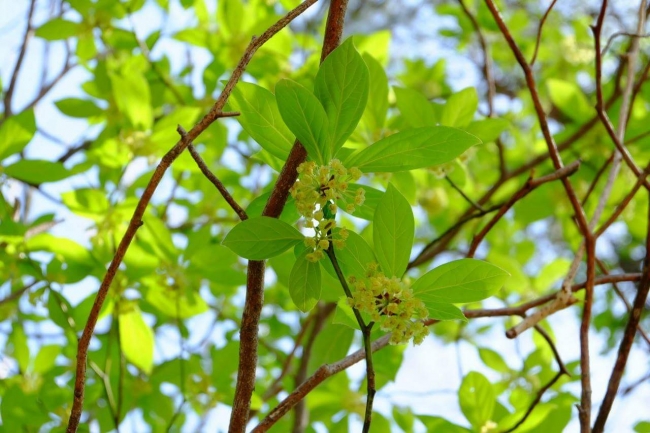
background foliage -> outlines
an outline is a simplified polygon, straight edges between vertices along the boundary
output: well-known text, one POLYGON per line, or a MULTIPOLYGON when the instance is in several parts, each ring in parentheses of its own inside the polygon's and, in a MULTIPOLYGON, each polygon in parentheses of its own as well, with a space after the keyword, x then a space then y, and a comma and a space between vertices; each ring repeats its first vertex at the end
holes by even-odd
MULTIPOLYGON (((639 315, 647 301, 632 301, 647 283, 648 198, 645 184, 614 154, 614 143, 597 111, 596 58, 602 57, 602 92, 606 111, 631 158, 642 171, 650 161, 648 41, 629 36, 648 32, 636 23, 649 12, 646 3, 610 5, 602 29, 602 55, 595 56, 593 32, 601 2, 498 2, 506 26, 531 66, 543 112, 568 170, 558 176, 541 130, 530 86, 485 1, 388 2, 372 0, 349 3, 343 48, 355 46, 367 68, 368 100, 357 127, 344 125, 331 136, 336 148, 360 149, 399 132, 427 143, 441 135, 424 133, 436 125, 461 129, 482 141, 445 166, 434 158, 415 164, 378 153, 401 171, 378 163, 361 166, 367 201, 351 215, 342 214, 338 223, 378 249, 371 222, 386 190, 399 192, 415 214, 415 238, 407 268, 412 282, 433 268, 468 256, 483 259, 511 274, 501 289, 488 301, 465 304, 465 316, 430 325, 431 335, 421 347, 386 346, 374 354, 377 400, 371 431, 499 431, 544 432, 577 431, 585 374, 578 321, 592 309, 581 338, 591 338, 594 420, 604 395, 618 395, 608 428, 650 432, 650 420, 641 408, 648 399, 648 317, 642 316, 620 390, 605 390, 632 309, 639 315), (596 213, 596 228, 607 224, 593 252, 596 284, 591 300, 577 290, 578 303, 511 341, 503 333, 535 310, 518 306, 559 291, 583 238, 561 179, 568 178, 589 221, 596 213), (473 240, 508 200, 511 205, 475 246, 473 240), (552 175, 538 184, 526 183, 534 168, 533 179, 552 175), (606 285, 608 274, 620 275, 619 282, 606 285)), ((96 293, 156 165, 179 138, 177 124, 189 129, 211 108, 251 40, 300 3, 294 0, 29 1, 16 8, 16 24, 7 23, 2 37, 13 42, 2 66, 3 116, 0 122, 0 432, 65 431, 72 406, 78 339, 87 321, 96 293)), ((241 218, 185 151, 164 176, 108 292, 90 348, 81 431, 203 431, 226 428, 235 390, 247 263, 221 243, 241 218)), ((260 216, 293 143, 295 129, 316 124, 294 125, 273 96, 301 85, 324 100, 317 76, 334 73, 319 66, 328 2, 320 1, 256 52, 225 108, 243 115, 214 122, 193 142, 204 161, 249 217, 260 216)), ((268 260, 259 335, 259 356, 250 426, 255 426, 322 365, 337 362, 363 346, 361 334, 351 329, 334 305, 344 293, 330 272, 322 272, 321 302, 308 313, 299 312, 288 288, 296 255, 292 249, 268 260)), ((363 418, 366 394, 365 372, 357 366, 329 377, 272 427, 276 431, 357 431, 363 418)), ((280 218, 287 226, 299 220, 295 202, 290 198, 280 218)), ((577 284, 590 279, 586 259, 574 274, 577 284)), ((362 93, 363 73, 351 80, 362 93)))

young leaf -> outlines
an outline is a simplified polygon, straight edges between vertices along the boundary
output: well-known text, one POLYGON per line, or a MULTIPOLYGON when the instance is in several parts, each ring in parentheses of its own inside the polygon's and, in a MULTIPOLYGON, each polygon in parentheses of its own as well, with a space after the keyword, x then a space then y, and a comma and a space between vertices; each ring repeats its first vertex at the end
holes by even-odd
POLYGON ((444 107, 441 117, 440 122, 442 125, 455 127, 465 127, 470 123, 478 107, 478 96, 475 88, 469 87, 451 95, 448 99, 444 107))
POLYGON ((481 143, 480 139, 466 132, 453 128, 440 126, 409 129, 396 133, 375 143, 353 155, 344 165, 351 167, 357 167, 363 172, 396 172, 428 167, 445 163, 453 160, 472 146, 481 143))
POLYGON ((241 112, 237 119, 243 128, 261 147, 280 159, 285 160, 291 149, 294 139, 294 135, 284 123, 280 114, 275 97, 271 92, 260 86, 251 83, 241 82, 235 87, 229 102, 233 110, 241 112))
POLYGON ((388 189, 377 206, 375 213, 373 225, 373 240, 377 258, 382 270, 387 277, 397 276, 401 277, 405 271, 409 260, 414 237, 414 219, 411 207, 408 202, 393 185, 389 184, 388 189))
POLYGON ((314 93, 322 104, 328 117, 330 134, 332 146, 332 155, 335 155, 355 129, 363 113, 368 99, 369 85, 369 72, 367 66, 353 45, 352 38, 349 38, 330 54, 321 65, 315 79, 314 93))
POLYGON ((62 351, 62 347, 58 345, 46 345, 41 348, 36 357, 34 363, 33 372, 40 374, 45 374, 55 366, 55 362, 57 357, 62 351))
POLYGON ((331 158, 329 132, 329 122, 324 108, 315 96, 303 86, 291 80, 284 79, 277 84, 275 89, 278 108, 285 123, 301 142, 312 159, 322 165, 328 163, 331 158))
POLYGON ((435 126, 437 122, 436 115, 432 103, 427 100, 422 94, 412 89, 404 88, 394 87, 395 96, 397 105, 402 115, 411 127, 418 127, 435 126))
POLYGON ((7 119, 0 126, 0 160, 20 151, 30 142, 36 131, 36 123, 33 109, 29 109, 7 119))
MULTIPOLYGON (((346 190, 354 194, 359 188, 363 188, 365 192, 365 202, 360 206, 356 206, 354 211, 350 214, 356 217, 371 221, 374 217, 374 213, 377 205, 383 196, 384 192, 368 186, 366 185, 354 184, 350 184, 346 190)), ((340 209, 344 210, 349 203, 344 196, 337 203, 340 209)))
POLYGON ((507 272, 489 263, 473 259, 462 259, 447 263, 428 272, 415 282, 412 287, 413 293, 421 299, 425 304, 432 303, 464 303, 480 301, 494 294, 504 283, 509 276, 507 272))
POLYGON ((302 241, 304 237, 300 232, 290 225, 277 219, 263 216, 242 221, 231 230, 223 241, 222 244, 230 249, 241 257, 251 260, 264 260, 278 255, 302 241))
MULTIPOLYGON (((348 239, 345 242, 345 246, 340 250, 336 249, 335 252, 337 260, 345 277, 354 276, 358 278, 365 277, 367 265, 372 262, 376 261, 375 255, 372 249, 368 244, 361 236, 354 232, 350 231, 348 239)), ((323 266, 329 274, 336 278, 338 278, 335 271, 329 260, 321 260, 323 266)), ((334 229, 333 233, 336 238, 339 229, 334 229)))
POLYGON ((427 302, 423 300, 424 304, 428 311, 430 319, 445 320, 459 320, 467 322, 467 319, 459 308, 449 303, 443 303, 427 302))
POLYGON ((143 319, 140 309, 134 304, 130 304, 126 307, 127 311, 121 311, 119 315, 119 324, 120 342, 122 350, 127 360, 148 374, 150 374, 153 367, 154 343, 154 335, 152 329, 143 319))
POLYGON ((490 420, 493 414, 496 401, 496 397, 494 389, 492 385, 484 376, 477 372, 470 372, 463 380, 458 393, 460 406, 463 413, 472 426, 479 431, 484 424, 490 420))
POLYGON ((305 250, 297 259, 291 271, 289 279, 289 292, 294 303, 300 311, 307 312, 313 308, 320 299, 321 291, 321 275, 320 264, 317 262, 312 262, 306 259, 309 250, 305 250))
POLYGON ((378 131, 383 128, 388 108, 388 80, 385 71, 379 62, 368 53, 364 53, 363 58, 369 71, 369 89, 370 89, 365 111, 363 115, 363 121, 367 124, 371 131, 378 131))
POLYGON ((75 36, 79 34, 82 26, 81 23, 77 23, 60 18, 55 18, 45 23, 35 31, 35 35, 49 41, 66 39, 75 36))
POLYGON ((113 95, 117 106, 134 127, 138 127, 144 130, 151 128, 153 122, 153 118, 151 102, 151 94, 148 82, 141 71, 134 67, 124 67, 120 75, 113 73, 109 74, 113 95))
POLYGON ((55 102, 55 104, 62 113, 70 117, 77 118, 85 118, 97 116, 103 113, 103 110, 96 105, 93 101, 84 99, 74 98, 65 98, 55 102))
POLYGON ((42 160, 27 160, 23 159, 3 169, 7 175, 16 179, 35 184, 60 181, 72 175, 61 163, 42 160))

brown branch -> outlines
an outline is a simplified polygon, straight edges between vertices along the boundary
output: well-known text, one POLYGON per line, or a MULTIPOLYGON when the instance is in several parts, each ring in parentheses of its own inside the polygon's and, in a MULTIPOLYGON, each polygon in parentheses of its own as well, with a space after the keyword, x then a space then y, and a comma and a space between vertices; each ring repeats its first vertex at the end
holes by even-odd
MULTIPOLYGON (((365 347, 359 350, 337 362, 323 365, 317 369, 315 373, 304 382, 267 415, 252 431, 254 433, 266 432, 280 419, 311 391, 326 379, 365 359, 365 347)), ((389 344, 391 335, 387 334, 371 343, 371 351, 375 352, 383 348, 389 344)))
MULTIPOLYGON (((258 355, 257 349, 259 321, 263 304, 264 268, 264 261, 249 261, 247 273, 247 289, 242 318, 242 324, 240 332, 239 364, 234 398, 230 420, 229 433, 241 433, 245 431, 250 411, 250 403, 255 384, 255 376, 258 355)), ((289 190, 297 178, 297 167, 306 160, 307 155, 306 151, 300 142, 296 140, 282 169, 263 211, 262 215, 277 218, 281 214, 289 194, 289 190)), ((329 9, 321 57, 321 62, 339 45, 343 29, 347 0, 332 0, 329 9)), ((308 0, 302 5, 315 3, 315 0, 308 0)))
POLYGON ((614 39, 618 37, 625 36, 627 36, 633 38, 646 38, 650 37, 650 34, 631 33, 627 32, 616 32, 611 35, 608 39, 606 43, 604 48, 602 50, 601 55, 605 55, 614 39))
MULTIPOLYGON (((325 305, 321 304, 318 305, 313 327, 309 336, 303 348, 299 366, 294 382, 296 387, 300 386, 307 378, 307 370, 314 342, 324 326, 326 320, 334 311, 336 307, 336 303, 329 303, 325 305)), ((304 432, 308 424, 309 417, 304 400, 302 400, 294 407, 294 422, 292 432, 297 433, 304 432)))
MULTIPOLYGON (((241 221, 248 219, 248 216, 244 209, 240 206, 228 191, 221 181, 211 172, 192 143, 188 145, 188 150, 203 174, 218 190, 226 201, 239 217, 241 221)), ((180 135, 183 137, 187 134, 185 131, 179 124, 177 129, 180 135)))
POLYGON ((452 188, 458 192, 468 203, 471 206, 481 212, 485 210, 477 203, 470 198, 461 188, 457 186, 449 176, 445 176, 445 178, 452 188))
POLYGON ((530 66, 532 67, 536 60, 541 40, 541 37, 544 24, 549 15, 557 1, 558 0, 553 0, 550 4, 545 13, 540 21, 538 28, 534 52, 530 62, 530 66))
MULTIPOLYGON (((219 117, 233 89, 256 51, 273 36, 309 7, 318 0, 306 0, 269 28, 259 37, 253 38, 211 110, 164 156, 155 170, 137 205, 128 227, 117 249, 100 286, 83 332, 78 344, 76 372, 74 391, 74 399, 67 427, 67 433, 72 433, 76 432, 82 414, 85 385, 85 378, 88 349, 99 314, 112 282, 133 239, 139 227, 143 225, 142 218, 152 196, 167 169, 171 164, 184 150, 196 138, 219 117)), ((263 264, 261 270, 263 274, 263 264)))
POLYGON ((38 283, 38 280, 34 280, 15 291, 8 295, 7 297, 0 299, 0 306, 4 305, 3 304, 12 302, 20 298, 26 292, 31 288, 38 283))
MULTIPOLYGON (((646 254, 644 262, 643 276, 640 282, 624 333, 623 337, 620 343, 618 353, 608 384, 604 399, 601 405, 595 422, 593 428, 593 433, 602 433, 610 411, 617 394, 625 369, 633 342, 650 289, 650 207, 649 205, 647 217, 647 233, 645 245, 646 250, 646 254)), ((650 200, 650 191, 647 198, 650 200)))
POLYGON ((584 208, 591 194, 594 190, 600 179, 606 170, 614 159, 614 152, 610 156, 597 172, 586 193, 581 203, 584 208))
POLYGON ((549 174, 533 180, 532 175, 523 186, 508 200, 484 227, 474 238, 466 255, 468 257, 473 257, 479 245, 488 233, 507 211, 518 201, 522 199, 536 188, 541 185, 547 182, 562 179, 573 174, 578 170, 580 165, 579 160, 574 162, 550 174, 549 174))
POLYGON ((21 46, 16 63, 12 72, 8 88, 5 93, 3 102, 4 106, 4 116, 3 121, 12 116, 12 100, 15 87, 31 36, 34 30, 32 21, 35 9, 36 0, 31 0, 30 3, 27 15, 26 29, 23 37, 21 46))

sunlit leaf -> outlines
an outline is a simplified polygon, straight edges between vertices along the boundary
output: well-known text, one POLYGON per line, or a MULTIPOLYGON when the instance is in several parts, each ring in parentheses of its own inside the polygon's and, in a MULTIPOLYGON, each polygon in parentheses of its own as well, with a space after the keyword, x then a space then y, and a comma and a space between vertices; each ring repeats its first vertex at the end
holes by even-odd
POLYGON ((133 303, 120 305, 119 322, 120 342, 123 353, 127 360, 146 373, 150 374, 153 367, 154 343, 154 334, 151 328, 144 320, 141 312, 137 305, 133 303))
POLYGON ((305 250, 297 259, 291 271, 289 279, 289 292, 294 303, 300 311, 306 312, 312 309, 320 299, 321 291, 321 271, 319 263, 307 260, 306 256, 311 251, 305 250))
POLYGON ((414 217, 409 203, 390 183, 388 189, 377 206, 373 222, 373 239, 376 256, 380 266, 385 275, 389 277, 396 276, 401 278, 406 269, 409 259, 414 237, 414 217))
POLYGON ((223 245, 229 248, 240 256, 250 260, 262 260, 270 258, 280 254, 303 240, 304 236, 292 226, 280 220, 273 218, 262 216, 248 219, 238 224, 231 230, 223 241, 223 245))

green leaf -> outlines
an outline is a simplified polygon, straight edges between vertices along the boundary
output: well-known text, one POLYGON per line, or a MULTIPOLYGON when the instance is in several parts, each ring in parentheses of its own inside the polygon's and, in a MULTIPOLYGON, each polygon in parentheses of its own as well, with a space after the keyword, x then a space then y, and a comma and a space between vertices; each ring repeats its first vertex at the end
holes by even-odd
MULTIPOLYGON (((365 190, 365 202, 360 206, 355 206, 355 210, 350 214, 356 217, 372 221, 374 217, 375 210, 377 205, 383 196, 384 192, 366 185, 354 184, 350 184, 346 190, 351 193, 350 196, 354 196, 357 190, 361 188, 365 190)), ((353 204, 353 202, 348 202, 345 195, 337 202, 340 209, 344 211, 346 207, 349 203, 353 204)))
POLYGON ((455 424, 441 417, 425 415, 418 415, 418 419, 424 424, 427 432, 444 433, 473 433, 472 431, 464 427, 455 424))
POLYGON ((223 245, 227 247, 240 256, 250 260, 264 260, 276 256, 303 241, 304 237, 300 232, 290 225, 282 221, 269 217, 261 216, 242 221, 231 230, 223 241, 223 245))
POLYGON ((81 29, 80 23, 69 21, 62 18, 55 18, 45 23, 35 31, 35 36, 51 41, 56 40, 61 40, 76 36, 80 33, 81 29))
POLYGON ((345 165, 351 167, 357 167, 363 172, 393 172, 404 171, 433 166, 449 162, 459 156, 469 148, 482 142, 476 137, 458 129, 440 126, 409 129, 396 133, 375 143, 353 155, 345 165))
POLYGON ((638 433, 650 433, 650 421, 639 421, 634 427, 634 431, 638 433))
POLYGON ((34 364, 33 370, 35 373, 42 374, 46 373, 54 367, 57 356, 61 353, 62 347, 58 345, 46 345, 41 348, 35 359, 34 364))
POLYGON ((478 431, 484 426, 487 421, 490 421, 493 414, 496 401, 496 395, 493 386, 484 376, 477 372, 470 372, 463 380, 458 393, 460 406, 463 413, 472 426, 478 431))
POLYGON ((346 326, 329 323, 324 326, 322 330, 317 336, 313 346, 309 363, 308 370, 310 374, 323 364, 336 362, 345 357, 352 343, 355 331, 346 326))
POLYGON ((0 160, 23 150, 26 145, 30 142, 34 135, 37 128, 33 109, 28 109, 18 114, 8 118, 0 127, 0 160))
POLYGON ((122 75, 114 74, 109 74, 114 99, 121 113, 125 115, 133 126, 146 130, 151 128, 153 120, 150 89, 147 81, 143 74, 134 67, 129 67, 122 71, 122 75))
POLYGON ((289 279, 289 292, 294 303, 300 311, 307 312, 313 308, 320 299, 321 291, 321 275, 320 264, 317 262, 312 262, 306 259, 309 250, 305 250, 297 259, 291 271, 289 279))
POLYGON ((428 272, 415 282, 412 287, 413 293, 419 297, 425 303, 464 303, 480 301, 494 294, 505 282, 509 274, 503 270, 489 263, 473 259, 461 259, 444 264, 428 272))
POLYGON ((355 129, 364 111, 368 99, 369 85, 369 71, 364 61, 355 48, 352 42, 352 38, 348 38, 345 42, 329 54, 320 67, 315 79, 314 93, 324 108, 329 121, 329 135, 331 139, 332 147, 331 154, 335 155, 355 129))
POLYGON ((171 317, 185 319, 206 312, 209 308, 207 304, 198 293, 194 292, 189 293, 181 288, 164 286, 160 285, 155 279, 152 278, 142 279, 143 286, 147 288, 145 300, 161 312, 171 317))
POLYGON ((414 238, 414 219, 411 206, 401 193, 390 183, 388 189, 377 206, 373 223, 373 241, 377 259, 382 270, 387 277, 397 276, 401 278, 407 267, 414 238))
POLYGON ((101 115, 104 111, 96 105, 93 101, 75 98, 65 98, 55 102, 55 104, 62 113, 70 117, 77 118, 86 118, 101 115))
POLYGON ((13 345, 13 357, 17 362, 22 373, 26 372, 28 368, 30 359, 30 352, 26 336, 23 327, 17 323, 13 323, 12 328, 13 328, 9 338, 13 345))
POLYGON ((241 113, 237 118, 242 127, 261 147, 282 160, 286 159, 293 145, 294 135, 285 124, 280 114, 275 96, 265 88, 251 83, 241 82, 235 87, 229 103, 232 109, 241 113))
POLYGON ((220 0, 217 5, 217 22, 219 25, 219 31, 223 33, 226 36, 230 37, 239 35, 242 32, 246 18, 246 14, 244 8, 244 3, 240 0, 220 0))
POLYGON ((491 349, 487 348, 478 348, 479 355, 484 364, 494 370, 501 373, 507 373, 511 371, 507 364, 499 353, 491 349))
POLYGON ((581 124, 587 121, 592 117, 594 112, 592 103, 590 104, 585 95, 576 83, 555 79, 548 79, 546 81, 551 101, 564 114, 576 122, 581 124))
POLYGON ((4 168, 4 172, 9 176, 22 181, 33 184, 40 184, 50 182, 57 182, 72 175, 61 163, 42 160, 21 160, 11 165, 4 168))
POLYGON ((311 158, 323 166, 329 162, 331 155, 329 132, 329 122, 324 108, 315 96, 303 86, 291 80, 283 79, 275 86, 277 104, 284 122, 300 141, 303 145, 311 158))
MULTIPOLYGON (((336 258, 343 273, 346 278, 353 276, 360 278, 365 276, 368 264, 376 261, 375 254, 363 237, 350 230, 348 238, 345 242, 344 248, 340 249, 335 249, 336 258)), ((323 266, 329 274, 338 279, 335 271, 329 260, 321 260, 323 266)), ((340 229, 336 228, 332 231, 335 237, 340 229)))
POLYGON ((445 320, 460 320, 467 323, 467 319, 461 310, 457 307, 449 303, 445 303, 425 302, 425 305, 428 311, 430 319, 445 320))
POLYGON ((436 126, 437 122, 436 115, 432 104, 420 93, 414 90, 405 88, 394 87, 396 102, 399 109, 406 122, 412 127, 419 127, 436 126))
POLYGON ((348 303, 346 296, 341 296, 337 302, 337 304, 332 321, 332 323, 344 325, 353 329, 358 329, 359 327, 358 323, 355 317, 352 307, 348 303))
POLYGON ((475 87, 469 87, 451 95, 448 99, 443 109, 440 121, 441 125, 456 127, 465 127, 471 122, 478 107, 478 96, 475 87))
POLYGON ((385 71, 379 62, 368 53, 364 53, 363 58, 369 71, 369 93, 368 100, 365 111, 363 115, 364 122, 368 125, 371 131, 380 131, 384 125, 388 109, 388 80, 385 71))
POLYGON ((479 138, 483 143, 487 143, 495 141, 499 137, 502 132, 508 128, 510 124, 507 120, 498 118, 490 118, 472 122, 463 130, 479 138))
POLYGON ((130 303, 129 305, 120 305, 119 324, 120 343, 122 350, 127 360, 147 374, 151 373, 153 366, 154 344, 154 334, 151 328, 144 320, 140 310, 136 304, 130 303))

